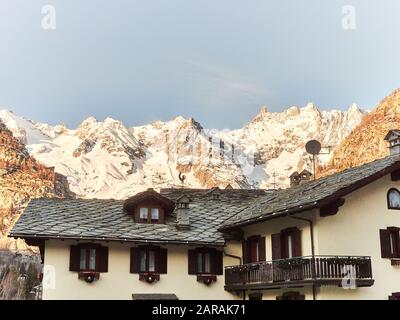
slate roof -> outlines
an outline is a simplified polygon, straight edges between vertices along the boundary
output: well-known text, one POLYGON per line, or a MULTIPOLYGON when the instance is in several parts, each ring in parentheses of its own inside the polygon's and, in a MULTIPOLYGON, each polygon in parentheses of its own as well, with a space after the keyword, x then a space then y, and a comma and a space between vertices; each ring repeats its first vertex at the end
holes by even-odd
POLYGON ((224 221, 249 205, 250 201, 266 192, 261 190, 221 190, 220 200, 213 200, 211 195, 207 194, 208 189, 164 189, 159 192, 164 196, 174 201, 184 193, 190 197, 189 213, 191 230, 176 230, 176 216, 174 212, 166 217, 165 224, 153 224, 135 223, 132 216, 123 211, 124 200, 76 199, 54 199, 44 198, 31 200, 27 207, 11 231, 10 236, 15 237, 28 238, 32 237, 47 238, 100 240, 142 242, 147 243, 162 243, 203 244, 221 246, 225 243, 222 233, 217 230, 224 221))
POLYGON ((287 189, 279 190, 258 198, 246 208, 227 220, 219 230, 225 230, 236 227, 245 225, 259 221, 263 221, 293 213, 299 212, 319 207, 326 205, 375 180, 395 170, 400 169, 400 155, 392 155, 385 158, 377 160, 361 166, 348 169, 338 173, 293 187, 287 189))

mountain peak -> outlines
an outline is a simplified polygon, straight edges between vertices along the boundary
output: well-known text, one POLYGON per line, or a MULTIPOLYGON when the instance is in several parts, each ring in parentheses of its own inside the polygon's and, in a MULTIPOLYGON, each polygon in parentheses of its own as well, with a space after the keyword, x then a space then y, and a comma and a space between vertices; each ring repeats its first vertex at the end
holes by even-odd
POLYGON ((313 112, 318 111, 318 109, 314 103, 312 102, 308 102, 304 108, 301 108, 306 111, 313 112))

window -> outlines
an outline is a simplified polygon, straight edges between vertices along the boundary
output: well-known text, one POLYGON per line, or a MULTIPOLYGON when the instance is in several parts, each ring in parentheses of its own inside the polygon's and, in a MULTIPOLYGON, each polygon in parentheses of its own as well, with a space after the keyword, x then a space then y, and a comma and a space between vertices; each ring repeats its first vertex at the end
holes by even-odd
POLYGON ((197 269, 198 273, 211 273, 211 263, 210 252, 198 252, 197 255, 197 269))
POLYGON ((243 263, 252 263, 261 261, 265 261, 265 237, 257 236, 252 236, 243 242, 242 251, 243 249, 243 263))
POLYGON ((301 233, 299 229, 294 227, 280 231, 282 232, 272 235, 272 260, 283 259, 289 259, 295 257, 301 256, 301 233))
POLYGON ((159 209, 157 208, 152 208, 151 211, 151 222, 156 223, 158 222, 159 218, 159 209))
POLYGON ((199 275, 200 274, 208 274, 219 275, 223 273, 222 260, 222 251, 219 251, 213 248, 199 248, 188 251, 188 264, 189 274, 199 275))
POLYGON ((144 207, 140 208, 140 222, 147 222, 148 218, 148 208, 142 208, 144 207))
POLYGON ((92 271, 96 270, 96 249, 94 248, 81 248, 80 251, 80 270, 85 271, 92 271))
POLYGON ((161 216, 160 213, 160 209, 156 207, 140 207, 139 212, 139 222, 142 223, 159 223, 160 221, 161 216))
POLYGON ((156 246, 141 246, 139 247, 131 248, 131 268, 130 266, 131 273, 167 273, 167 250, 156 246))
POLYGON ((380 230, 381 253, 382 258, 385 258, 400 259, 400 238, 399 231, 400 229, 396 227, 389 227, 386 229, 380 230))
POLYGON ((108 248, 98 244, 88 243, 84 244, 74 245, 70 247, 70 271, 79 271, 108 272, 108 248))
POLYGON ((400 210, 400 193, 397 189, 393 188, 388 191, 387 196, 388 207, 389 209, 393 209, 400 210))
POLYGON ((155 272, 156 268, 155 254, 155 250, 148 249, 144 249, 140 251, 140 272, 155 272))

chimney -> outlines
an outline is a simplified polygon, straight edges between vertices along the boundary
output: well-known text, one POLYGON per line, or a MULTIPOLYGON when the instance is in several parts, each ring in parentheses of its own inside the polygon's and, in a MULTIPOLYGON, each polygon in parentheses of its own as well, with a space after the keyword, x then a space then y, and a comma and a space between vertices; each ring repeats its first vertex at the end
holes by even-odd
POLYGON ((310 181, 312 176, 312 173, 307 170, 304 169, 303 171, 299 173, 296 171, 290 175, 290 185, 291 187, 301 185, 310 181))
POLYGON ((296 171, 289 176, 290 180, 290 185, 291 187, 296 186, 298 186, 300 183, 300 174, 296 171))
POLYGON ((183 195, 179 197, 176 201, 176 217, 177 221, 176 228, 180 230, 189 230, 190 228, 189 208, 190 198, 184 194, 183 195))
POLYGON ((305 169, 299 174, 300 176, 300 183, 299 183, 300 185, 310 181, 312 176, 312 173, 305 169))
POLYGON ((389 130, 385 137, 384 138, 385 141, 388 141, 389 145, 389 147, 390 155, 399 154, 400 154, 400 130, 389 130))

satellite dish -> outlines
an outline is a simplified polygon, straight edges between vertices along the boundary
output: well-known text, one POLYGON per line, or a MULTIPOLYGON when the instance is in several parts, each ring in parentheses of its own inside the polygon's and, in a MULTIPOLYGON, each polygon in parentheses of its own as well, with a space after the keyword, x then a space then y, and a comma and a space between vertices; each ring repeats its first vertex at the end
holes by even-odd
POLYGON ((322 147, 321 146, 320 142, 316 140, 311 140, 307 142, 305 148, 308 153, 314 155, 316 155, 320 153, 322 147))

